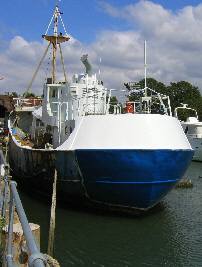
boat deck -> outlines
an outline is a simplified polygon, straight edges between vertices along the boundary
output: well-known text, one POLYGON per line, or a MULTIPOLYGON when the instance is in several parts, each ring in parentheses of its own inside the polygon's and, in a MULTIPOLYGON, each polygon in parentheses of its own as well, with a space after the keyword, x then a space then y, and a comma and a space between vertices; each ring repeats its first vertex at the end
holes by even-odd
POLYGON ((14 136, 15 138, 21 145, 22 146, 28 146, 32 148, 38 148, 43 149, 45 148, 45 144, 49 143, 51 140, 51 135, 49 134, 45 134, 44 136, 40 136, 36 139, 23 139, 16 134, 13 134, 13 138, 14 136))

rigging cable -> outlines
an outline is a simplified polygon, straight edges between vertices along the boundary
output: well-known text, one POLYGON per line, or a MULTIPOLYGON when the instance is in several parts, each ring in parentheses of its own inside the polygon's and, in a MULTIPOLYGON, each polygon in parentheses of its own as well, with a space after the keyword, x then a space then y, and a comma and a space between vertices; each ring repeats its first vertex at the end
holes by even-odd
POLYGON ((51 49, 49 54, 48 65, 46 70, 45 81, 45 83, 48 75, 49 66, 51 59, 52 51, 52 47, 51 45, 51 49))

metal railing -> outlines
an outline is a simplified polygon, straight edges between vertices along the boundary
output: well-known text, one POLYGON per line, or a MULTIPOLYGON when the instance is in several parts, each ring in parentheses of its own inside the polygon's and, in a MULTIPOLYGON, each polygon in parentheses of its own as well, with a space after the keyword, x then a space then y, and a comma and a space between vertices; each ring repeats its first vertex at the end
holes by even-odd
POLYGON ((42 267, 46 266, 47 262, 46 256, 39 251, 31 230, 26 216, 23 207, 18 193, 16 187, 16 182, 11 180, 8 184, 8 177, 9 165, 7 164, 2 152, 0 150, 0 176, 1 172, 2 162, 4 165, 4 171, 5 169, 4 177, 3 200, 2 199, 2 190, 0 193, 0 200, 1 216, 5 219, 6 205, 8 201, 8 185, 9 183, 10 191, 9 214, 8 238, 8 242, 7 253, 6 258, 8 267, 13 267, 12 259, 13 257, 12 253, 13 231, 14 208, 15 205, 18 215, 23 231, 30 255, 28 261, 29 267, 42 267))

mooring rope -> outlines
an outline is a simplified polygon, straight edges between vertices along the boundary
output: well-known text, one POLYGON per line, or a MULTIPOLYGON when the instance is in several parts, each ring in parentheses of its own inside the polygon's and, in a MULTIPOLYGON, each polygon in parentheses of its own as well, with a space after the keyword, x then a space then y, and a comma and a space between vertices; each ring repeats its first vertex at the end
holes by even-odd
POLYGON ((60 266, 57 260, 52 258, 50 255, 45 254, 45 255, 47 258, 47 266, 52 267, 60 267, 60 266))

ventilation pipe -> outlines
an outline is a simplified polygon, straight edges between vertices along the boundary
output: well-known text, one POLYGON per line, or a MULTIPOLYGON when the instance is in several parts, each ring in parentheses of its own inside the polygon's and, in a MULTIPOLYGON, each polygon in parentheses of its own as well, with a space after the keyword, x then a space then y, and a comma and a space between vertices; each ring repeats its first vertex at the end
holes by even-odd
POLYGON ((91 76, 92 78, 92 66, 89 60, 88 59, 88 54, 84 55, 83 55, 80 60, 81 60, 86 68, 86 72, 90 78, 91 76))

